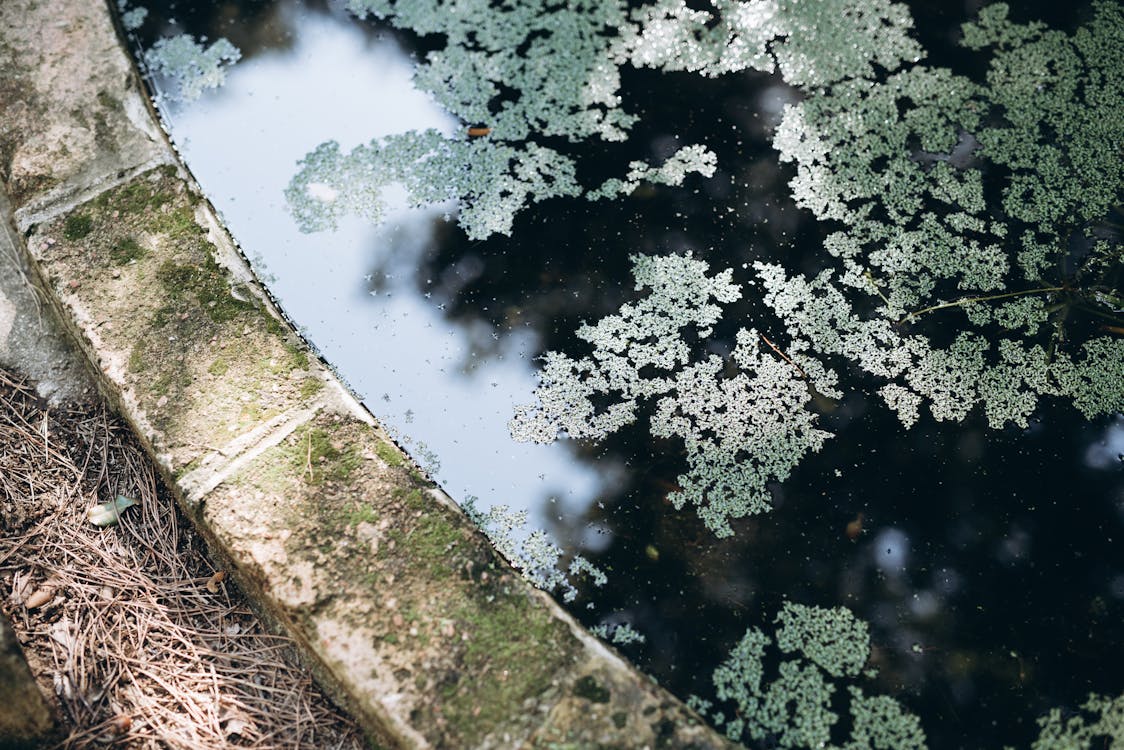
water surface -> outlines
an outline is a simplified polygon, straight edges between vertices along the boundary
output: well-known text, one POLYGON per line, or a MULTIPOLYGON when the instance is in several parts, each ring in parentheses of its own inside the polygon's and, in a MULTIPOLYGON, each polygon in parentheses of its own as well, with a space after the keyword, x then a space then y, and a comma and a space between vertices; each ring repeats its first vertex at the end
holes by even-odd
MULTIPOLYGON (((512 442, 506 426, 515 405, 531 400, 536 359, 548 350, 576 351, 574 331, 634 298, 628 255, 690 251, 746 283, 753 260, 782 261, 790 268, 816 272, 825 229, 788 197, 792 169, 779 163, 769 140, 782 105, 798 95, 773 76, 740 73, 712 80, 626 69, 621 93, 641 118, 626 147, 582 146, 609 178, 632 158, 665 157, 681 144, 703 141, 718 154, 719 171, 711 178, 692 177, 681 187, 645 187, 617 201, 548 200, 518 215, 512 235, 471 242, 454 223, 455 205, 395 210, 381 228, 348 219, 335 233, 300 234, 282 197, 299 159, 327 139, 347 149, 381 135, 430 127, 448 133, 462 126, 411 85, 412 64, 428 43, 320 4, 251 2, 152 6, 138 43, 177 33, 229 38, 243 53, 224 86, 189 104, 165 101, 161 109, 187 163, 286 312, 368 405, 455 498, 525 508, 570 553, 581 552, 610 575, 606 587, 583 586, 573 612, 587 624, 628 622, 647 638, 622 650, 678 695, 709 693, 711 672, 748 626, 769 624, 784 600, 849 608, 872 625, 877 686, 920 714, 932 747, 988 747, 1028 743, 1036 734, 1035 717, 1056 705, 1073 710, 1091 690, 1115 694, 1124 673, 1124 469, 1124 418, 1087 422, 1067 404, 1044 403, 1028 429, 991 430, 979 414, 962 423, 923 422, 908 432, 868 388, 821 407, 821 419, 837 436, 774 490, 774 512, 734 523, 735 537, 719 541, 690 510, 674 511, 667 499, 686 463, 681 447, 634 427, 595 444, 574 441, 538 446, 512 442)), ((913 3, 920 36, 935 63, 979 74, 981 62, 951 46, 955 28, 968 16, 937 3, 913 3)), ((1068 29, 1088 12, 1084 6, 1050 10, 1039 4, 1018 11, 1068 29)), ((760 315, 760 304, 748 298, 732 306, 725 317, 735 321, 760 315)), ((707 345, 717 352, 732 349, 733 327, 719 327, 707 345)))

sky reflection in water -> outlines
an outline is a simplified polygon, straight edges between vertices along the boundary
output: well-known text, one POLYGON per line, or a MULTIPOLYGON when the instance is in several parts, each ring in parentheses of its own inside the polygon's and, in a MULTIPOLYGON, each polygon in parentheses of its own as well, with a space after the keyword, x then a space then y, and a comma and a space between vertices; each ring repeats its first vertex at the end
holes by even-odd
POLYGON ((378 228, 349 217, 336 232, 298 233, 282 197, 298 160, 328 136, 347 149, 378 136, 428 127, 448 132, 456 123, 412 85, 410 56, 390 37, 370 40, 358 27, 328 14, 302 14, 293 49, 254 55, 230 69, 225 87, 185 106, 171 105, 171 131, 187 163, 284 308, 390 430, 415 442, 406 447, 425 464, 427 451, 439 459, 438 481, 457 499, 478 495, 484 508, 498 502, 532 510, 535 523, 547 526, 554 497, 566 514, 579 515, 593 502, 613 469, 576 461, 565 443, 544 447, 515 443, 508 435, 505 416, 535 388, 531 358, 537 354, 538 338, 531 330, 483 330, 468 336, 444 318, 445 294, 419 295, 412 278, 420 255, 432 244, 434 225, 455 206, 409 209, 391 196, 387 225, 378 228), (473 341, 482 334, 496 341, 486 357, 475 351, 473 341))

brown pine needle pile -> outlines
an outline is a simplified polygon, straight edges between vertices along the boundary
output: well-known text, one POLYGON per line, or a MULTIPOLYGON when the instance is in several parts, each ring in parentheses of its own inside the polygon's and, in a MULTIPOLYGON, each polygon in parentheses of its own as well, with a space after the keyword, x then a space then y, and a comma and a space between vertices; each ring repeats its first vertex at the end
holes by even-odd
POLYGON ((191 748, 361 748, 364 742, 355 725, 332 705, 297 662, 290 640, 268 632, 220 570, 216 571, 126 427, 99 409, 47 409, 26 384, 0 369, 0 607, 7 614, 43 689, 56 697, 69 726, 61 747, 191 748), (117 523, 103 528, 90 522, 89 508, 122 496, 137 504, 121 511, 117 523))

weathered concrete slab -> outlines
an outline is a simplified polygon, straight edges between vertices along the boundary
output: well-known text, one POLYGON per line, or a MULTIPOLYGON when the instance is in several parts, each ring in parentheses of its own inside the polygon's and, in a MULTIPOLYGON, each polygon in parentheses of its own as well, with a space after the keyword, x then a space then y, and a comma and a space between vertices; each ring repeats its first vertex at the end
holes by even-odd
POLYGON ((53 716, 29 669, 17 640, 6 618, 0 614, 0 748, 31 748, 44 746, 55 737, 57 727, 53 716))
POLYGON ((233 456, 245 435, 276 420, 304 413, 313 402, 309 398, 323 388, 325 372, 314 375, 308 354, 296 337, 269 308, 231 244, 211 242, 223 236, 215 223, 206 228, 195 220, 209 214, 199 196, 167 166, 105 191, 57 220, 38 226, 27 241, 49 285, 83 335, 87 351, 120 398, 124 410, 151 443, 166 471, 175 477, 187 473, 209 458, 233 456))
POLYGON ((4 0, 0 5, 0 173, 21 230, 54 204, 79 201, 104 185, 107 180, 118 179, 159 162, 169 162, 169 152, 141 94, 130 61, 120 52, 117 37, 103 2, 92 1, 59 3, 33 0, 4 0))
POLYGON ((15 113, 0 132, 0 181, 11 194, 22 234, 15 238, 69 330, 93 364, 99 385, 138 432, 212 549, 266 616, 293 634, 322 681, 383 746, 407 748, 716 748, 729 746, 676 700, 625 663, 512 571, 448 498, 429 484, 274 310, 223 229, 165 146, 149 137, 156 129, 126 105, 117 106, 102 92, 133 102, 125 54, 106 38, 105 8, 95 0, 51 2, 49 21, 31 0, 0 5, 0 51, 16 74, 0 93, 0 112, 15 113), (53 23, 43 45, 32 44, 36 28, 53 23), (54 108, 40 124, 27 112, 54 108), (71 153, 62 147, 71 141, 83 147, 71 153), (83 103, 104 116, 93 121, 83 103))

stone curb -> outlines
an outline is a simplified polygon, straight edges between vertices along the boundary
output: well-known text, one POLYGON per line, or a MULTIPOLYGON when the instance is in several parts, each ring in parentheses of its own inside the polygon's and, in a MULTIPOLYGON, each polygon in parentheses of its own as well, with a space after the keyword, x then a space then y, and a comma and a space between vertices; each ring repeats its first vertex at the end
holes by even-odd
POLYGON ((42 694, 28 666, 18 641, 6 617, 0 613, 0 748, 18 749, 38 747, 58 739, 58 727, 53 712, 42 694))
POLYGON ((0 177, 30 265, 98 374, 99 386, 136 430, 185 510, 221 561, 269 620, 295 637, 315 674, 379 745, 398 748, 730 748, 681 703, 620 659, 502 561, 451 500, 429 482, 282 319, 160 132, 104 5, 94 0, 6 0, 0 14, 0 177))

